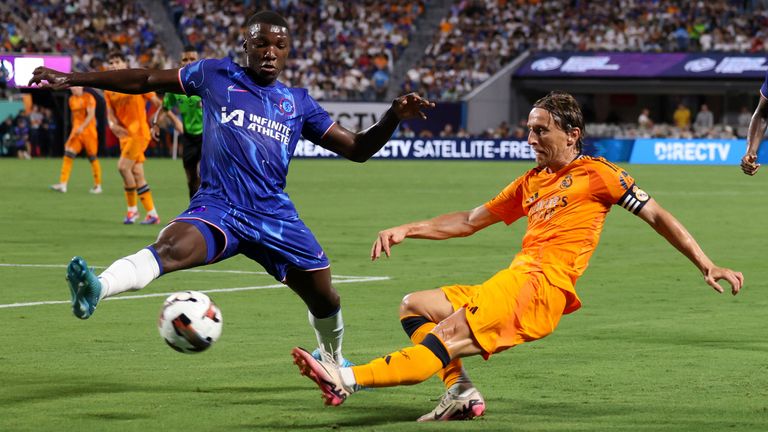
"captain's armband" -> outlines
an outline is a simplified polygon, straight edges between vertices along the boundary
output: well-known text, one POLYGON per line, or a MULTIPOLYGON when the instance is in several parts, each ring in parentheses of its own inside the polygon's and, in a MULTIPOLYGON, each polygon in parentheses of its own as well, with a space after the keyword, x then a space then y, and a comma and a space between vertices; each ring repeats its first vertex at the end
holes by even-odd
POLYGON ((616 203, 636 215, 637 215, 648 201, 650 197, 645 191, 641 189, 634 183, 616 203))

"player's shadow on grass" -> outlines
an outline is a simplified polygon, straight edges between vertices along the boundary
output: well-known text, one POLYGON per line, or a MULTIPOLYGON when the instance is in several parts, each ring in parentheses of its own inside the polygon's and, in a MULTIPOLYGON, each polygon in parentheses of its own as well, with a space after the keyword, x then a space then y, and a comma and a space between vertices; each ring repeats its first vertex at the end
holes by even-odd
POLYGON ((255 419, 249 423, 227 426, 230 427, 251 430, 262 428, 288 430, 320 430, 337 429, 343 427, 358 427, 384 425, 391 426, 398 423, 404 423, 402 430, 407 430, 416 424, 416 419, 432 408, 427 407, 420 409, 411 407, 405 400, 401 404, 362 403, 354 405, 347 403, 343 406, 337 407, 324 407, 319 399, 305 400, 294 399, 293 405, 302 407, 304 414, 300 419, 295 418, 279 419, 272 417, 266 422, 263 418, 255 419))
MULTIPOLYGON (((56 382, 26 383, 22 392, 0 397, 0 405, 10 405, 30 403, 35 403, 60 399, 69 399, 81 396, 88 396, 113 394, 135 392, 146 392, 150 389, 146 386, 112 382, 105 382, 85 381, 78 382, 56 382)), ((152 388, 153 392, 161 388, 160 387, 152 388)))

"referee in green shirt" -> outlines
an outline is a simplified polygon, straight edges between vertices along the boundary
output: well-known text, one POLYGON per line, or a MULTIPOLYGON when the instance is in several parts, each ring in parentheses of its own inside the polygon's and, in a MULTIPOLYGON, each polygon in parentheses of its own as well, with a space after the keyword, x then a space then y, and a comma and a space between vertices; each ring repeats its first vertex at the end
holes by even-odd
MULTIPOLYGON (((168 115, 174 123, 176 129, 182 132, 181 136, 183 165, 186 173, 190 200, 197 191, 200 185, 199 163, 201 158, 203 124, 202 115, 202 102, 199 96, 187 96, 182 94, 166 93, 163 99, 163 106, 157 112, 153 121, 152 133, 155 138, 159 135, 159 131, 156 127, 160 116, 168 115), (182 120, 178 119, 170 109, 178 107, 182 120)), ((181 59, 181 66, 197 61, 199 56, 194 46, 185 46, 181 59)))

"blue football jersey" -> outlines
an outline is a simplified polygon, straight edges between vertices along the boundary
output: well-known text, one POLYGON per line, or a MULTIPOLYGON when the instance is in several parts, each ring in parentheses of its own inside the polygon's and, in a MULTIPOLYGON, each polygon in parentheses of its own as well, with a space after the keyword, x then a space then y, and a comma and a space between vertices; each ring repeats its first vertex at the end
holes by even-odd
POLYGON ((301 136, 317 144, 333 123, 327 112, 303 88, 290 88, 278 81, 267 87, 259 86, 252 80, 245 69, 228 58, 220 59, 204 59, 190 64, 180 69, 179 80, 186 94, 201 96, 203 108, 203 146, 200 166, 201 186, 194 198, 195 202, 213 201, 222 202, 246 212, 265 213, 288 219, 297 215, 294 206, 284 191, 289 163, 297 143, 301 136))
POLYGON ((765 76, 764 81, 760 89, 760 92, 763 97, 768 99, 768 71, 767 71, 765 76))

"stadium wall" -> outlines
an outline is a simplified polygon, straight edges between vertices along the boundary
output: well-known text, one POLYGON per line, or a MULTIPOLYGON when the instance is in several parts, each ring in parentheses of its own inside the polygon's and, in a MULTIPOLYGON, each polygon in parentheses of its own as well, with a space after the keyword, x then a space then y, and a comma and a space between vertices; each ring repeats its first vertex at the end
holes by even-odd
MULTIPOLYGON (((350 130, 359 131, 371 126, 379 120, 390 107, 391 103, 359 102, 321 102, 321 106, 328 112, 332 119, 350 130)), ((417 132, 428 130, 436 135, 442 130, 446 123, 454 125, 461 125, 464 112, 463 104, 459 102, 439 102, 434 109, 427 110, 427 120, 414 120, 408 121, 410 128, 417 132)))
POLYGON ((463 98, 465 105, 466 118, 462 125, 468 131, 476 132, 498 127, 501 122, 508 122, 512 119, 516 119, 520 117, 518 110, 519 105, 516 100, 517 94, 513 92, 510 84, 515 71, 525 60, 529 54, 527 50, 463 98))

